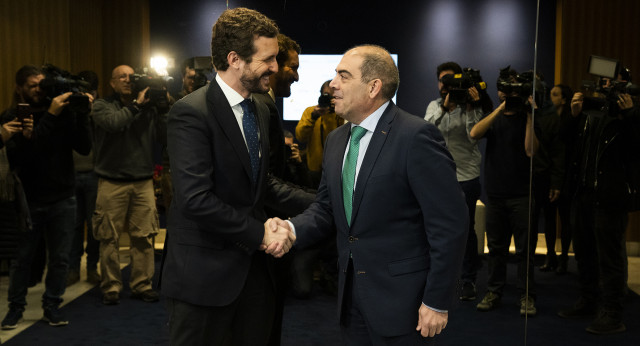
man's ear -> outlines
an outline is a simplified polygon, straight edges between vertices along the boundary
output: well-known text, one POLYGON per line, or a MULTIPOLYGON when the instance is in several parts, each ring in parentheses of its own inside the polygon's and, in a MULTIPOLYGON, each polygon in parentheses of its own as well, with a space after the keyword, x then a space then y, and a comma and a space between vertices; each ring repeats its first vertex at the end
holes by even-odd
POLYGON ((382 85, 382 81, 379 79, 374 79, 368 83, 368 93, 370 98, 373 99, 377 97, 381 92, 382 85))
POLYGON ((240 58, 236 51, 230 51, 227 56, 227 60, 229 67, 238 68, 239 68, 240 58))

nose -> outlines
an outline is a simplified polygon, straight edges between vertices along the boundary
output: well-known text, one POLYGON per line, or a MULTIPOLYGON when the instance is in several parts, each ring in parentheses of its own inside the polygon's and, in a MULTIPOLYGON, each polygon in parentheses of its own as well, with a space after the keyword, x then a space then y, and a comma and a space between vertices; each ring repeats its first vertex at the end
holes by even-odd
POLYGON ((338 89, 337 83, 337 79, 338 75, 336 73, 336 75, 332 80, 329 85, 332 89, 338 89))
POLYGON ((299 80, 299 75, 297 71, 294 71, 294 81, 298 82, 299 80))

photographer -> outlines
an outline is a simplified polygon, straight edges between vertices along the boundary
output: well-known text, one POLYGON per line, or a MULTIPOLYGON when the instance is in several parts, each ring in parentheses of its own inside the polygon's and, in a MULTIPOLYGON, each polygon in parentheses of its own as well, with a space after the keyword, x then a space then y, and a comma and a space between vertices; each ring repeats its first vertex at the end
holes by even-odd
POLYGON ((338 116, 335 112, 333 104, 333 89, 329 86, 330 80, 323 83, 320 91, 321 95, 319 99, 318 105, 306 108, 301 118, 296 127, 296 137, 301 143, 306 144, 307 160, 307 165, 314 185, 312 187, 316 189, 320 181, 322 166, 324 143, 328 134, 338 127, 344 124, 344 120, 338 116))
POLYGON ((69 106, 73 95, 75 100, 84 99, 84 105, 90 105, 93 100, 92 95, 69 92, 58 94, 46 94, 44 86, 54 86, 56 90, 66 89, 73 81, 56 74, 59 70, 49 67, 45 70, 26 64, 16 74, 16 106, 2 113, 2 122, 24 116, 22 133, 16 133, 7 144, 7 152, 12 169, 16 170, 24 188, 33 227, 20 234, 17 259, 12 263, 9 292, 9 311, 2 322, 2 329, 14 329, 22 319, 30 276, 31 266, 39 239, 45 238, 48 256, 48 269, 42 301, 44 312, 43 319, 53 326, 67 325, 68 321, 59 310, 65 290, 70 249, 74 228, 76 205, 74 185, 75 177, 72 155, 72 149, 86 156, 91 149, 90 130, 87 112, 74 112, 69 106), (32 122, 33 130, 27 131, 32 122))
POLYGON ((526 83, 518 83, 507 68, 502 70, 497 84, 499 92, 504 94, 505 100, 490 114, 485 117, 473 127, 470 133, 471 138, 476 139, 486 138, 485 167, 485 187, 487 195, 486 212, 486 233, 489 252, 489 264, 488 291, 476 308, 480 311, 489 311, 499 306, 506 281, 506 270, 511 236, 513 235, 518 265, 517 274, 517 288, 520 294, 520 314, 532 316, 536 314, 533 274, 533 255, 535 248, 536 232, 528 233, 529 225, 529 174, 530 158, 537 151, 538 141, 532 123, 531 106, 533 99, 531 95, 533 82, 532 78, 526 83), (529 281, 529 290, 527 295, 527 281, 529 281), (527 279, 527 258, 529 261, 527 279), (511 103, 517 104, 512 110, 511 103))
MULTIPOLYGON (((639 181, 639 163, 637 154, 640 149, 640 109, 635 101, 627 92, 618 94, 615 100, 607 100, 605 110, 599 109, 587 109, 586 97, 581 93, 575 93, 571 101, 571 109, 576 137, 575 145, 570 155, 571 162, 567 180, 572 198, 571 219, 575 257, 578 265, 580 288, 579 298, 573 306, 559 311, 558 315, 565 318, 596 317, 586 330, 595 334, 609 334, 623 332, 626 328, 622 321, 623 307, 626 285, 626 251, 625 234, 629 210, 638 210, 637 197, 639 181)), ((605 89, 603 93, 608 94, 612 91, 605 89)))
POLYGON ((477 238, 474 227, 476 203, 480 196, 481 188, 479 178, 480 174, 481 154, 478 148, 477 140, 471 138, 469 134, 474 125, 481 119, 483 113, 480 104, 480 95, 475 87, 468 88, 468 97, 470 102, 459 104, 452 102, 449 87, 442 83, 443 77, 463 73, 462 69, 456 62, 447 62, 437 66, 438 85, 441 97, 431 102, 427 108, 425 120, 437 126, 444 136, 447 146, 456 164, 457 178, 464 193, 469 214, 469 229, 461 279, 461 286, 460 300, 475 300, 477 292, 475 286, 477 271, 481 264, 477 249, 477 238))
POLYGON ((192 57, 185 60, 182 65, 182 90, 176 95, 176 99, 180 99, 189 94, 208 83, 207 77, 202 70, 195 69, 195 58, 192 57))
POLYGON ((113 95, 95 102, 92 112, 95 135, 95 171, 99 179, 96 207, 93 219, 93 229, 95 238, 100 241, 100 265, 102 277, 101 287, 104 305, 118 305, 122 288, 118 243, 122 231, 129 231, 131 243, 132 276, 130 282, 132 297, 148 302, 158 302, 158 295, 152 288, 152 279, 154 272, 154 260, 153 237, 158 231, 159 226, 152 178, 154 166, 154 142, 164 143, 166 139, 166 114, 159 109, 166 111, 166 107, 157 107, 152 98, 147 96, 148 87, 134 94, 137 86, 130 81, 134 71, 130 66, 120 65, 113 70, 110 84, 114 91, 113 95))

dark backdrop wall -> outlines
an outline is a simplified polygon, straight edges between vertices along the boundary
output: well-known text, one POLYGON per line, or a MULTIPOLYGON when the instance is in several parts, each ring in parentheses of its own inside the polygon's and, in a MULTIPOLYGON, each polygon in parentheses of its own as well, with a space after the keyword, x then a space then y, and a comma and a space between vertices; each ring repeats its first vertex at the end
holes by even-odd
MULTIPOLYGON (((495 100, 496 90, 495 82, 500 68, 510 65, 519 71, 533 69, 536 32, 536 0, 518 1, 493 0, 483 1, 448 0, 424 1, 329 0, 319 1, 287 0, 253 0, 235 1, 229 0, 229 8, 246 7, 258 10, 276 21, 282 32, 296 40, 302 47, 303 54, 340 54, 354 45, 368 43, 380 45, 399 55, 400 85, 397 98, 399 106, 416 115, 423 115, 429 101, 437 97, 436 65, 446 61, 455 61, 463 66, 479 69, 488 86, 489 93, 495 100)), ((225 1, 196 0, 187 2, 162 0, 150 2, 151 54, 164 54, 175 59, 176 66, 187 57, 210 55, 211 26, 227 6, 225 1)), ((540 13, 537 68, 546 76, 549 84, 553 84, 555 31, 555 1, 543 1, 540 13)), ((176 69, 172 88, 180 89, 180 72, 176 69)), ((288 127, 296 125, 284 124, 288 127)))

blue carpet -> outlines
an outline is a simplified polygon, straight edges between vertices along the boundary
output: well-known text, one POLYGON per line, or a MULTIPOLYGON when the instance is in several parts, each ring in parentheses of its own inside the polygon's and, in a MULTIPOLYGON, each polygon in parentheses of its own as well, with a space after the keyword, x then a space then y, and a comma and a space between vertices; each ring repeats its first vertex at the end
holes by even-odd
MULTIPOLYGON (((449 325, 439 338, 438 345, 525 345, 526 332, 526 345, 563 346, 586 345, 640 345, 640 296, 631 292, 625 299, 625 323, 628 331, 617 335, 599 336, 589 334, 584 331, 590 320, 565 320, 556 316, 557 309, 573 304, 577 296, 578 288, 574 260, 570 258, 570 273, 564 276, 536 271, 538 316, 528 319, 525 333, 525 319, 519 315, 519 298, 515 288, 515 264, 509 264, 508 275, 509 281, 502 300, 502 306, 494 311, 483 313, 476 311, 474 302, 459 302, 450 313, 449 325)), ((54 328, 43 322, 38 322, 4 344, 9 345, 168 345, 167 315, 163 299, 158 303, 147 303, 129 298, 130 292, 127 287, 123 291, 120 304, 115 306, 104 306, 101 302, 101 295, 97 287, 62 308, 71 323, 67 327, 54 328)), ((337 324, 335 298, 323 294, 318 288, 311 300, 287 299, 284 314, 282 346, 320 346, 340 344, 339 328, 337 324)), ((486 287, 486 266, 479 272, 479 300, 486 287)), ((122 274, 127 285, 129 271, 126 267, 122 274)))

